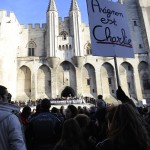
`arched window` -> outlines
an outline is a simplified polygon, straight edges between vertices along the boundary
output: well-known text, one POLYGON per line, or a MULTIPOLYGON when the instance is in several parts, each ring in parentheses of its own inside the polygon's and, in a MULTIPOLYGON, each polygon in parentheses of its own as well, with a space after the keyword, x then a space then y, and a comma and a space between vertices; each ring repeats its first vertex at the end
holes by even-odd
POLYGON ((68 45, 66 45, 66 50, 68 50, 68 45))
POLYGON ((150 81, 149 68, 148 63, 144 61, 141 61, 139 64, 138 69, 140 77, 140 79, 143 90, 143 94, 145 94, 145 91, 144 90, 150 90, 150 81))
POLYGON ((134 26, 137 26, 137 21, 134 21, 134 26))
POLYGON ((28 44, 28 56, 34 56, 35 54, 35 48, 37 47, 35 42, 34 41, 30 41, 28 44))
POLYGON ((72 48, 72 46, 70 44, 69 47, 70 51, 72 48))
POLYGON ((65 46, 63 45, 62 44, 62 49, 65 50, 65 46))
POLYGON ((67 38, 68 33, 65 31, 63 31, 59 34, 62 35, 62 40, 66 40, 67 38))
POLYGON ((70 70, 70 66, 68 62, 64 62, 63 67, 63 68, 65 71, 70 70))
POLYGON ((59 50, 61 50, 61 45, 59 45, 59 50))

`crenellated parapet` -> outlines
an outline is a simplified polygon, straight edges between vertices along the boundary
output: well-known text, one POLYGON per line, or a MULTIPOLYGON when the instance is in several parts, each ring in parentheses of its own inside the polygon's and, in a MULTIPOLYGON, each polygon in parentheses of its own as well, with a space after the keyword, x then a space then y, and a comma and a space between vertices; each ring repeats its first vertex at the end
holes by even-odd
POLYGON ((16 18, 15 14, 13 13, 15 12, 12 12, 4 10, 0 10, 0 17, 5 17, 16 18))
POLYGON ((19 23, 14 13, 15 12, 11 12, 4 10, 0 10, 0 18, 1 22, 4 21, 4 23, 16 23, 20 25, 21 29, 37 30, 40 30, 41 31, 46 29, 47 25, 46 23, 45 23, 41 25, 40 23, 32 24, 24 25, 26 24, 19 24, 19 23))
POLYGON ((0 18, 8 17, 8 11, 4 10, 0 10, 0 18))
POLYGON ((19 24, 19 23, 14 13, 15 12, 12 12, 4 10, 0 10, 0 19, 2 23, 2 20, 5 20, 5 23, 15 23, 19 24))
POLYGON ((32 24, 24 25, 26 24, 21 24, 21 29, 35 30, 41 30, 41 31, 46 29, 47 25, 46 22, 44 25, 43 23, 41 27, 41 24, 37 23, 36 24, 32 24))
POLYGON ((64 22, 60 16, 59 18, 59 35, 62 31, 66 31, 69 35, 70 34, 69 29, 69 17, 65 17, 64 20, 64 22))

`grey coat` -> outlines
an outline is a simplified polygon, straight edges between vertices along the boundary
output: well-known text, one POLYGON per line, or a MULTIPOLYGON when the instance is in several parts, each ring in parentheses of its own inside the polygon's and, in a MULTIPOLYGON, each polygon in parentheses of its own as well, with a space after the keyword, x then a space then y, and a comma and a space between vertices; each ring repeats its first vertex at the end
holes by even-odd
POLYGON ((25 141, 24 143, 23 135, 20 122, 18 118, 14 113, 19 113, 19 107, 6 103, 0 102, 0 150, 26 150, 25 141))

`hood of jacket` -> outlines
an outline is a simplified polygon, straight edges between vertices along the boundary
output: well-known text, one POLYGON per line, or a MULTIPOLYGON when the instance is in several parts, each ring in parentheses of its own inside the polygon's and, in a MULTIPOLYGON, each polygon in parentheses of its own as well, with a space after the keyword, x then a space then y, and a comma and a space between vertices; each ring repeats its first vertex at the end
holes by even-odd
POLYGON ((1 121, 7 117, 8 116, 12 114, 16 115, 16 117, 18 113, 19 115, 20 108, 18 106, 3 102, 0 102, 0 121, 1 121))
POLYGON ((0 111, 6 111, 12 113, 19 113, 20 111, 20 107, 17 106, 12 104, 1 102, 0 103, 0 111))

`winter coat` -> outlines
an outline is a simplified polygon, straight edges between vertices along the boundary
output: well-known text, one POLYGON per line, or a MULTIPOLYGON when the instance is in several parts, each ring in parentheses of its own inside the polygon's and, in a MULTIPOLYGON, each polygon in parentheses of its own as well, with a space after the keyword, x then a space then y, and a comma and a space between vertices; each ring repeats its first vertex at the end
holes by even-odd
POLYGON ((55 143, 56 144, 60 137, 62 125, 61 126, 61 121, 55 116, 52 113, 48 112, 41 112, 36 116, 31 119, 27 128, 26 133, 26 140, 28 149, 34 150, 34 149, 38 150, 40 147, 40 150, 46 150, 51 148, 49 147, 54 147, 55 143))
POLYGON ((20 122, 18 118, 15 114, 15 113, 19 113, 19 107, 16 106, 8 103, 0 102, 0 150, 26 150, 25 142, 24 141, 23 137, 23 133, 22 131, 20 122))

